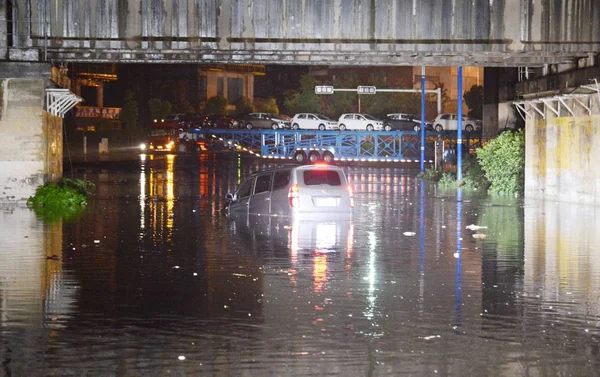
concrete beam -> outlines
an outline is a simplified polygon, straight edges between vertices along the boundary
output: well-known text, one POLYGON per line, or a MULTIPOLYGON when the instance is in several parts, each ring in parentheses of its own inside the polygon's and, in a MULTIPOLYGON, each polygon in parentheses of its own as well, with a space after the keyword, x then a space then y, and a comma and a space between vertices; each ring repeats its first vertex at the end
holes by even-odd
POLYGON ((0 79, 19 78, 50 78, 51 68, 51 63, 16 62, 0 62, 0 79))

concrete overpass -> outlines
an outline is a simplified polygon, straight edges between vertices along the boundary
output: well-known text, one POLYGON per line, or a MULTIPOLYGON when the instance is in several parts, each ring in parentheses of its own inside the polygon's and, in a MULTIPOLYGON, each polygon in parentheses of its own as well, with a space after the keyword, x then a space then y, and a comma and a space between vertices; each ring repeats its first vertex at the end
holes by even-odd
MULTIPOLYGON (((46 112, 44 88, 49 87, 50 62, 235 63, 362 66, 404 65, 431 66, 487 66, 485 76, 487 121, 498 123, 508 110, 503 104, 515 99, 517 82, 516 67, 538 67, 547 84, 518 88, 534 90, 517 95, 537 97, 536 87, 545 87, 544 95, 553 95, 579 87, 597 69, 600 49, 600 3, 596 0, 416 0, 408 1, 386 0, 172 0, 5 0, 0 3, 0 71, 2 106, 0 117, 0 182, 5 188, 0 194, 0 200, 19 201, 31 194, 36 185, 59 174, 47 170, 52 164, 39 162, 48 156, 48 148, 61 144, 47 139, 47 121, 56 122, 46 112), (19 144, 24 138, 23 129, 36 130, 33 144, 19 144), (573 80, 562 81, 554 78, 566 74, 571 75, 573 80)), ((599 127, 596 115, 600 111, 590 95, 588 115, 596 132, 599 127)), ((600 188, 591 197, 598 204, 600 188)), ((532 119, 528 119, 528 127, 533 127, 532 119)))
POLYGON ((595 0, 500 0, 490 1, 468 0, 336 0, 314 1, 279 0, 7 0, 0 7, 0 56, 11 60, 121 62, 231 62, 269 64, 404 65, 540 66, 546 64, 570 64, 600 50, 600 4, 595 0))

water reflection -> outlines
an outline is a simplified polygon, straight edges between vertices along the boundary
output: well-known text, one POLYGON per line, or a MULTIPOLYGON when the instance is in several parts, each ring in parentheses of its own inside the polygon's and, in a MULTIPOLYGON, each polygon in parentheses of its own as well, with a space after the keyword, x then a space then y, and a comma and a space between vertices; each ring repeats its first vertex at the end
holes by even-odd
POLYGON ((196 159, 162 156, 132 164, 79 172, 98 185, 98 193, 79 222, 46 227, 25 208, 0 214, 0 357, 4 375, 234 375, 417 375, 496 376, 529 375, 597 375, 598 365, 600 245, 596 230, 599 209, 580 206, 483 198, 460 192, 443 192, 415 178, 415 171, 388 167, 344 166, 355 192, 356 206, 353 220, 319 218, 301 222, 263 215, 229 220, 218 213, 226 194, 251 172, 271 166, 237 156, 228 159, 205 154, 196 159), (474 238, 468 224, 482 225, 485 238, 474 238))

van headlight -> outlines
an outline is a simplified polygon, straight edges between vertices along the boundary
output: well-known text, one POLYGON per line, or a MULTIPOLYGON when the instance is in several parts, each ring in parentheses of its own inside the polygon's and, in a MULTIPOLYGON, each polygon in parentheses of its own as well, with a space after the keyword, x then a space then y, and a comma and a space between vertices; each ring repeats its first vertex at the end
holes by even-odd
POLYGON ((147 145, 145 143, 141 143, 139 146, 139 147, 141 151, 145 151, 147 149, 147 145))

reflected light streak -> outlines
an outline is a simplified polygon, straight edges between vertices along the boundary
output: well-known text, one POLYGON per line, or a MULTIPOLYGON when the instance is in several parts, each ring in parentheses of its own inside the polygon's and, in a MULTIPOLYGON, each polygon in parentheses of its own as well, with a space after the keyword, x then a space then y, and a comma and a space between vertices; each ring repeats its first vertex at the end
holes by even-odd
POLYGON ((313 262, 314 292, 316 293, 323 292, 324 287, 327 280, 327 256, 324 254, 318 254, 314 256, 313 262))
POLYGON ((294 267, 297 263, 297 258, 299 247, 299 227, 297 224, 293 224, 288 230, 290 254, 291 263, 294 267))
POLYGON ((140 189, 139 199, 140 209, 140 231, 141 229, 139 236, 141 240, 142 234, 145 227, 145 207, 146 191, 146 187, 145 156, 141 160, 141 167, 139 183, 140 189))
POLYGON ((419 250, 420 259, 419 268, 419 276, 420 294, 421 304, 423 303, 424 295, 424 260, 425 256, 424 245, 424 235, 425 231, 424 220, 425 207, 424 209, 425 195, 425 190, 424 181, 425 180, 421 179, 420 184, 420 202, 419 223, 420 221, 419 250))
POLYGON ((350 272, 352 265, 353 248, 354 232, 354 227, 353 222, 351 222, 348 227, 348 232, 346 242, 346 257, 345 270, 346 272, 350 272))
POLYGON ((461 318, 461 262, 462 254, 461 250, 462 242, 462 224, 462 192, 460 187, 457 192, 456 224, 456 270, 455 300, 455 324, 460 326, 461 318))
MULTIPOLYGON (((174 155, 167 155, 167 161, 166 184, 166 189, 167 211, 166 215, 167 217, 167 229, 171 230, 173 227, 173 219, 174 197, 174 155)), ((169 241, 170 239, 171 232, 169 232, 169 241)))
POLYGON ((369 254, 368 269, 368 273, 367 280, 369 284, 368 293, 369 306, 367 308, 365 312, 365 318, 373 318, 376 298, 374 294, 375 288, 375 256, 376 240, 376 236, 374 231, 369 231, 368 234, 369 254))

